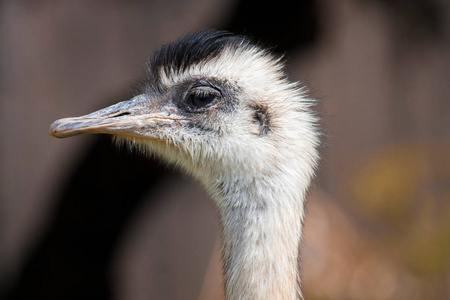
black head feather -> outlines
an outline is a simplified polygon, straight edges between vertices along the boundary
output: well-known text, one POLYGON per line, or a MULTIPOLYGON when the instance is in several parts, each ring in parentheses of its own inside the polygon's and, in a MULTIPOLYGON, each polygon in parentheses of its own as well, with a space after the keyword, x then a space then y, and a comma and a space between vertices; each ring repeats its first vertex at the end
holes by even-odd
POLYGON ((251 43, 245 37, 231 34, 231 33, 224 31, 202 30, 194 33, 186 35, 171 43, 162 45, 152 56, 146 66, 146 77, 145 84, 154 92, 162 92, 166 89, 161 83, 161 71, 167 74, 174 73, 179 73, 184 71, 189 67, 215 58, 226 48, 243 48, 250 47, 251 43))

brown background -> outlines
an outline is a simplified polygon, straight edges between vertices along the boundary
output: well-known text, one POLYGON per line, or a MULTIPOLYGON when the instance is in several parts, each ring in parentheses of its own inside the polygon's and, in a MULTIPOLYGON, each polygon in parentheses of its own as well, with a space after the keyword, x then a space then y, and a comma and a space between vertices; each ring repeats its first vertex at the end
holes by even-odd
POLYGON ((0 134, 0 298, 17 299, 220 299, 220 264, 216 241, 218 228, 214 208, 198 184, 156 162, 114 147, 107 137, 96 136, 59 140, 47 136, 48 125, 57 118, 80 115, 130 97, 133 83, 138 79, 147 56, 160 43, 205 27, 227 29, 251 35, 285 53, 291 77, 307 84, 312 96, 322 99, 320 107, 328 137, 321 173, 309 201, 303 255, 303 283, 306 299, 450 299, 450 2, 442 0, 355 0, 277 1, 266 6, 256 1, 223 0, 129 1, 98 1, 6 0, 0 2, 0 134))

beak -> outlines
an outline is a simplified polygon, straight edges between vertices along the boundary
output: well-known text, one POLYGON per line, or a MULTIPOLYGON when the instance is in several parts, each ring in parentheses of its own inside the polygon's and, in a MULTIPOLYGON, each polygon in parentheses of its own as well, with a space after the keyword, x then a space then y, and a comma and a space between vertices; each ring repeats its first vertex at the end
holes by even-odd
POLYGON ((162 123, 174 123, 182 119, 172 118, 166 113, 159 113, 145 114, 145 101, 146 99, 144 95, 139 95, 130 100, 121 102, 116 104, 84 116, 78 117, 59 119, 52 124, 49 129, 49 135, 59 138, 63 138, 83 134, 94 134, 98 133, 119 135, 124 136, 134 136, 138 137, 144 135, 144 129, 148 135, 148 127, 160 125, 162 123))

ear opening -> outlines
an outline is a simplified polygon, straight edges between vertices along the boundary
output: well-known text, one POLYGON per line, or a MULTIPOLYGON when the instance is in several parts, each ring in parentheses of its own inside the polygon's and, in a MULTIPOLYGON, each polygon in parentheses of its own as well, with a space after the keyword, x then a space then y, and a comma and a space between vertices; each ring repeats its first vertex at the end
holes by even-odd
POLYGON ((267 134, 270 130, 270 119, 267 107, 265 106, 259 105, 257 106, 252 106, 253 111, 254 109, 253 116, 253 122, 259 127, 259 131, 258 136, 263 136, 267 134))

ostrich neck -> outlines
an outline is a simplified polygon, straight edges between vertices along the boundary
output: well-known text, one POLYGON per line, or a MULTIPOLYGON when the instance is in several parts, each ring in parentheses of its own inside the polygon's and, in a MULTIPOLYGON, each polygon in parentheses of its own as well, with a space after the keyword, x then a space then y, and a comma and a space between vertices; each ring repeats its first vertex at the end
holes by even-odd
MULTIPOLYGON (((303 191, 298 191, 295 196, 290 197, 278 187, 279 193, 274 192, 275 188, 264 187, 254 182, 240 186, 235 182, 227 188, 222 185, 222 193, 217 198, 222 228, 223 258, 223 266, 225 289, 225 295, 227 299, 301 299, 300 286, 298 265, 299 246, 301 235, 303 212, 303 191)), ((287 187, 284 191, 293 191, 287 187)))

